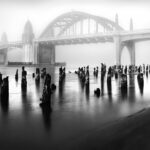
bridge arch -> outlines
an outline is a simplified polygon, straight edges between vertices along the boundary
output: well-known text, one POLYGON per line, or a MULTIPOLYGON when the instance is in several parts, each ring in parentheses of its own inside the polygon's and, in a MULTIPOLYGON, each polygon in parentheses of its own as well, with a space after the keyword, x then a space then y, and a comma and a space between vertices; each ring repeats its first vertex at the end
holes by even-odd
POLYGON ((123 30, 124 29, 117 24, 117 23, 110 20, 106 18, 97 16, 82 12, 78 11, 73 11, 71 12, 66 13, 62 15, 61 15, 52 21, 45 29, 42 33, 39 38, 46 38, 51 37, 60 36, 69 28, 73 25, 77 23, 77 22, 81 22, 86 19, 90 19, 94 20, 97 25, 101 25, 103 27, 108 31, 121 30, 123 30), (56 28, 59 29, 58 33, 56 34, 54 33, 56 28))
POLYGON ((120 59, 121 65, 125 65, 123 63, 124 60, 128 61, 127 60, 130 62, 126 63, 126 65, 130 65, 131 63, 131 54, 130 50, 126 44, 125 47, 124 45, 120 51, 120 59), (125 57, 125 58, 124 59, 124 57, 125 57))
POLYGON ((126 48, 129 53, 129 55, 130 59, 129 59, 131 63, 131 65, 135 65, 135 42, 134 41, 130 41, 123 43, 119 42, 119 44, 117 40, 116 44, 117 42, 116 53, 116 63, 117 65, 121 65, 121 60, 123 51, 124 51, 126 48))

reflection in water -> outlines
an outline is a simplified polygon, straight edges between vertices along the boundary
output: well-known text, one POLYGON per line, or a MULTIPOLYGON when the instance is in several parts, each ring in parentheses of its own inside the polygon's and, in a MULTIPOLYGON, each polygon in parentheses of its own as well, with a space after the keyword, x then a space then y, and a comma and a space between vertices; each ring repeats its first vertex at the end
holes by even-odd
POLYGON ((144 85, 144 84, 139 83, 139 82, 138 80, 138 84, 141 96, 143 95, 144 85))
POLYGON ((107 89, 109 100, 110 101, 112 101, 112 82, 110 74, 107 78, 107 89))
POLYGON ((121 78, 120 74, 116 80, 117 84, 118 83, 117 87, 118 85, 118 91, 119 93, 118 94, 122 97, 118 99, 121 101, 122 100, 127 100, 128 94, 127 96, 128 92, 128 81, 127 83, 122 81, 122 77, 121 78))
POLYGON ((134 102, 136 98, 135 93, 135 75, 134 74, 130 74, 129 77, 129 86, 128 90, 129 92, 129 96, 128 97, 130 102, 134 102))
POLYGON ((23 108, 22 106, 23 111, 22 109, 23 113, 24 111, 25 116, 28 116, 30 112, 29 110, 31 110, 30 100, 28 96, 27 95, 27 87, 23 87, 25 88, 22 88, 21 94, 22 104, 23 108))
POLYGON ((1 97, 1 102, 0 100, 1 104, 1 107, 2 111, 5 116, 8 114, 9 108, 9 96, 3 96, 5 97, 1 97))
POLYGON ((43 117, 43 121, 46 129, 49 130, 51 126, 51 115, 52 109, 51 108, 51 104, 49 103, 50 104, 42 105, 40 106, 42 111, 43 117))
POLYGON ((81 92, 84 92, 84 87, 85 87, 84 83, 80 81, 79 76, 78 78, 78 84, 79 82, 81 92))
POLYGON ((36 80, 35 81, 36 92, 39 93, 40 91, 40 81, 36 80))
POLYGON ((144 79, 142 78, 138 78, 137 76, 137 80, 140 92, 141 96, 143 95, 144 85, 144 79))
POLYGON ((55 83, 55 67, 53 66, 52 65, 49 72, 51 76, 51 82, 52 84, 55 83))
MULTIPOLYGON (((42 103, 41 102, 40 107, 42 111, 43 122, 46 130, 49 130, 51 126, 51 119, 52 107, 51 107, 53 100, 54 102, 55 96, 53 93, 52 96, 51 95, 49 103, 42 103)), ((51 76, 51 84, 55 83, 55 68, 56 67, 52 66, 48 69, 50 70, 47 69, 47 74, 48 72, 51 76)), ((38 92, 40 92, 40 82, 35 82, 36 86, 37 93, 38 92)), ((60 85, 60 94, 61 96, 60 97, 64 96, 63 95, 63 89, 64 89, 63 85, 60 85)), ((44 84, 45 80, 44 82, 44 79, 42 84, 44 84)))
POLYGON ((17 84, 18 82, 18 77, 15 77, 15 80, 17 84))
POLYGON ((21 87, 22 100, 26 100, 27 96, 27 87, 21 87))
MULTIPOLYGON (((139 96, 137 88, 141 88, 137 83, 134 75, 128 76, 128 87, 125 89, 121 89, 119 83, 118 85, 119 80, 115 80, 115 77, 112 77, 111 83, 107 84, 106 78, 103 74, 99 77, 97 82, 92 81, 95 80, 92 75, 90 79, 90 86, 81 86, 81 82, 79 82, 77 75, 73 74, 66 74, 66 78, 63 82, 59 82, 58 73, 53 70, 51 73, 51 68, 47 69, 47 72, 51 74, 52 78, 52 83, 55 83, 57 87, 56 91, 51 95, 53 104, 52 106, 53 110, 53 113, 50 106, 46 105, 41 107, 39 106, 42 89, 44 82, 43 80, 37 84, 32 77, 32 74, 36 69, 31 67, 27 68, 28 74, 27 78, 28 82, 27 89, 21 89, 21 85, 20 80, 17 82, 18 86, 16 86, 16 82, 14 76, 15 72, 15 68, 5 68, 3 72, 10 75, 10 92, 9 101, 0 101, 1 109, 2 113, 0 115, 7 116, 9 117, 4 117, 8 120, 6 126, 7 128, 2 128, 0 123, 0 131, 4 129, 6 133, 8 129, 8 131, 14 131, 7 134, 12 134, 10 137, 13 137, 13 134, 21 130, 23 136, 21 137, 25 141, 30 136, 31 143, 35 143, 35 136, 30 132, 33 127, 35 132, 38 136, 39 134, 37 142, 40 140, 43 145, 45 144, 45 134, 48 133, 49 140, 50 145, 54 140, 56 144, 59 137, 63 138, 61 140, 76 136, 77 134, 81 135, 83 130, 87 133, 91 128, 96 127, 100 125, 119 118, 120 117, 128 115, 138 111, 143 108, 148 106, 150 103, 150 99, 149 101, 150 93, 146 88, 150 84, 148 75, 148 82, 145 82, 144 93, 143 93, 143 87, 141 91, 143 95, 139 100, 139 96), (100 87, 101 93, 100 97, 98 99, 94 97, 94 90, 100 87), (67 126, 68 132, 64 131, 64 126, 67 126), (28 127, 23 121, 29 121, 28 127), (50 130, 53 132, 45 132, 45 128, 46 130, 50 130), (20 121, 17 125, 16 120, 20 121), (60 104, 63 109, 59 108, 60 104), (90 100, 89 103, 86 101, 90 100), (119 90, 115 90, 119 88, 119 90), (122 100, 126 99, 126 101, 122 100)), ((21 68, 19 68, 19 73, 21 72, 21 68)), ((0 117, 0 121, 3 119, 0 117)), ((13 138, 11 142, 14 142, 13 138)), ((18 138, 20 135, 18 133, 18 138)))
POLYGON ((85 89, 86 97, 87 102, 89 100, 90 90, 90 84, 87 84, 85 89))
POLYGON ((102 72, 101 74, 101 94, 103 97, 104 93, 104 84, 105 74, 104 76, 102 72))
POLYGON ((6 79, 5 77, 2 81, 2 84, 0 86, 0 97, 1 107, 2 111, 5 116, 8 114, 9 106, 9 80, 7 76, 6 79))
POLYGON ((14 79, 16 80, 16 88, 18 85, 18 80, 14 79))
POLYGON ((59 82, 59 101, 61 105, 63 102, 63 97, 64 99, 63 95, 64 97, 63 93, 64 95, 65 83, 65 79, 61 82, 59 82))
POLYGON ((146 76, 148 79, 148 71, 146 71, 146 76))
POLYGON ((129 77, 129 87, 134 87, 135 89, 135 75, 134 74, 130 74, 129 77))
POLYGON ((122 100, 126 100, 127 98, 127 90, 128 92, 127 87, 122 88, 121 86, 121 96, 122 100))

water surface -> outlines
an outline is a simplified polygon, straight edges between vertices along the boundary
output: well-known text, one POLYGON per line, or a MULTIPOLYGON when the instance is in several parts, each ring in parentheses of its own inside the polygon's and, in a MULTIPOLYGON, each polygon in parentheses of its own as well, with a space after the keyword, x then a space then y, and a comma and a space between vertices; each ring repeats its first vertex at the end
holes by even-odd
POLYGON ((37 149, 50 148, 55 149, 60 148, 64 144, 72 142, 85 135, 90 134, 93 130, 106 125, 113 121, 123 117, 134 113, 150 105, 150 94, 149 90, 150 84, 150 79, 145 74, 144 79, 144 87, 143 92, 139 87, 137 80, 137 76, 128 76, 128 88, 126 93, 121 91, 120 86, 120 79, 116 80, 113 76, 111 91, 108 91, 105 77, 103 85, 101 82, 100 78, 100 74, 98 78, 94 77, 92 72, 93 68, 91 68, 90 75, 90 87, 88 88, 81 86, 77 75, 73 73, 75 68, 67 68, 65 81, 63 85, 59 85, 58 78, 58 67, 47 67, 47 71, 52 75, 52 83, 55 83, 57 87, 56 91, 52 95, 52 110, 48 109, 44 109, 39 106, 40 98, 42 94, 43 84, 43 79, 40 80, 40 84, 37 85, 34 78, 32 78, 32 73, 35 72, 35 67, 25 67, 28 73, 27 78, 27 83, 28 83, 26 92, 21 90, 21 67, 19 67, 19 78, 18 82, 15 81, 15 77, 16 67, 1 67, 0 70, 4 77, 8 75, 9 77, 9 101, 8 105, 4 105, 1 101, 0 106, 0 144, 3 149, 10 149, 14 148, 21 149, 31 149, 35 148, 37 149), (103 89, 103 93, 100 97, 96 97, 93 90, 97 88, 103 89), (70 70, 72 73, 68 73, 70 70))

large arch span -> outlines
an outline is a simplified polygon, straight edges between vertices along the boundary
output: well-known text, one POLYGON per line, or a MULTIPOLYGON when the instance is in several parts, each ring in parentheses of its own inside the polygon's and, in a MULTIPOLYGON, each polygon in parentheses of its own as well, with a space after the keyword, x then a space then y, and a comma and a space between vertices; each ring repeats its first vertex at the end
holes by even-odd
POLYGON ((66 30, 78 22, 82 23, 84 20, 89 19, 94 20, 97 25, 100 25, 105 28, 106 31, 123 30, 123 28, 122 27, 117 24, 119 23, 110 20, 106 18, 97 16, 82 12, 78 11, 73 11, 71 12, 70 12, 63 14, 59 16, 51 22, 50 23, 45 29, 40 36, 39 39, 51 37, 61 36, 66 30), (57 34, 54 33, 56 28, 60 30, 57 33, 57 34))

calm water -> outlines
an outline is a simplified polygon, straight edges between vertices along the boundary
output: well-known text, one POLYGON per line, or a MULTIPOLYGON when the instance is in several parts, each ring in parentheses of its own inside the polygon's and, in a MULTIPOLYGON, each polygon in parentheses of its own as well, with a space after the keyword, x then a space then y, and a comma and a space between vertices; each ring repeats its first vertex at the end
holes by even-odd
POLYGON ((14 148, 21 149, 46 149, 50 148, 54 149, 61 148, 62 144, 66 144, 72 142, 96 129, 120 118, 129 115, 138 111, 150 105, 150 79, 145 74, 144 79, 144 88, 143 93, 141 93, 137 82, 137 76, 128 77, 128 90, 126 94, 121 92, 120 87, 120 79, 116 80, 113 76, 112 81, 112 91, 108 93, 107 86, 105 78, 103 89, 103 94, 98 98, 94 96, 94 89, 98 88, 102 88, 100 77, 100 75, 97 79, 94 77, 92 72, 93 68, 91 68, 90 77, 90 89, 82 88, 78 79, 77 75, 73 73, 68 73, 69 70, 74 71, 74 68, 69 68, 65 71, 67 72, 65 81, 63 85, 59 87, 58 76, 58 68, 51 67, 47 68, 48 72, 52 74, 52 82, 57 85, 57 89, 52 95, 52 112, 48 109, 42 109, 39 105, 43 87, 43 81, 41 78, 40 84, 36 86, 35 81, 32 77, 32 73, 36 71, 34 67, 26 68, 28 73, 27 80, 28 84, 26 93, 21 90, 21 82, 20 78, 21 74, 21 68, 19 68, 19 78, 18 82, 15 81, 15 77, 16 67, 9 67, 7 68, 0 68, 0 72, 2 72, 3 76, 9 75, 9 103, 7 107, 1 103, 0 106, 0 147, 3 149, 10 149, 14 148))

